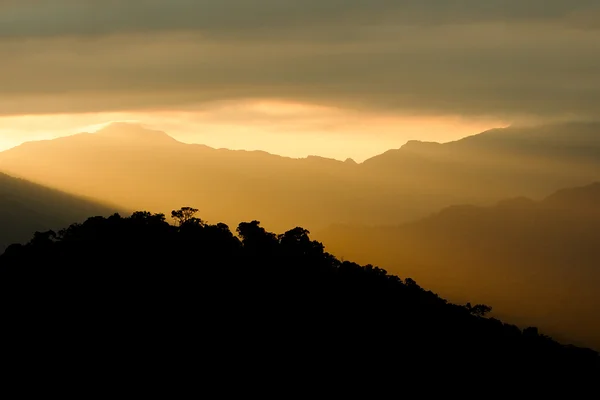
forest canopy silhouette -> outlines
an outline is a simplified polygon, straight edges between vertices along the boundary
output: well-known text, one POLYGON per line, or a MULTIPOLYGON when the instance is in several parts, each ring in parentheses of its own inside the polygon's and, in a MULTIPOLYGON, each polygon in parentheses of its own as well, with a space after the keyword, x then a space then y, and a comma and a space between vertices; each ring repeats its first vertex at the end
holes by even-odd
POLYGON ((264 360, 276 357, 282 365, 292 365, 304 360, 327 362, 332 368, 377 365, 389 359, 399 359, 402 363, 423 362, 432 364, 454 362, 481 368, 511 365, 504 373, 525 377, 529 371, 547 375, 576 376, 584 382, 599 371, 599 355, 592 350, 560 344, 532 327, 524 329, 486 316, 492 308, 484 304, 452 304, 407 277, 403 279, 375 266, 343 261, 326 252, 322 243, 310 239, 308 230, 298 227, 281 234, 266 231, 257 220, 240 223, 234 233, 224 223, 210 224, 197 217, 197 209, 185 207, 172 212, 173 224, 169 223, 165 215, 139 211, 129 216, 93 217, 58 231, 36 232, 28 243, 11 245, 0 257, 0 289, 8 309, 24 320, 42 318, 38 323, 51 328, 62 324, 94 327, 91 332, 114 344, 108 332, 119 331, 116 336, 144 332, 136 341, 159 346, 166 340, 176 339, 177 349, 235 358, 254 351, 264 360))

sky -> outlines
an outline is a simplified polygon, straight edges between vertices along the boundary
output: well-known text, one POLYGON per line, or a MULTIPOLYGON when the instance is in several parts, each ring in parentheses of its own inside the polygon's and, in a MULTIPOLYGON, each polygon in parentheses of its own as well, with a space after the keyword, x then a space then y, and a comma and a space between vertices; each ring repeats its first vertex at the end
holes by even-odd
POLYGON ((554 120, 591 120, 600 113, 600 4, 597 0, 247 0, 0 0, 0 150, 28 140, 42 139, 88 130, 110 121, 134 120, 164 131, 182 141, 202 143, 216 147, 259 149, 290 156, 318 155, 361 160, 391 148, 398 148, 409 139, 447 141, 499 126, 554 120))

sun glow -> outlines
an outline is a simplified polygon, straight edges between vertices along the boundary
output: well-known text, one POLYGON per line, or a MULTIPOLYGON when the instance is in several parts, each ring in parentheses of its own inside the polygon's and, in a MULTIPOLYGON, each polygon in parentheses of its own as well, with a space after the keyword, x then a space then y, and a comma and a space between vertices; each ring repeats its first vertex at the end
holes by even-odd
POLYGON ((160 110, 74 114, 28 115, 0 117, 0 151, 27 141, 49 139, 84 132, 94 132, 113 122, 133 122, 140 123, 150 128, 164 131, 176 139, 188 143, 199 143, 218 148, 261 150, 289 157, 304 157, 308 155, 315 155, 343 160, 350 157, 359 162, 392 148, 401 147, 407 140, 450 141, 491 128, 507 126, 505 122, 489 119, 469 120, 459 117, 443 117, 386 115, 353 111, 338 108, 276 100, 248 100, 243 101, 214 103, 184 110, 160 110))

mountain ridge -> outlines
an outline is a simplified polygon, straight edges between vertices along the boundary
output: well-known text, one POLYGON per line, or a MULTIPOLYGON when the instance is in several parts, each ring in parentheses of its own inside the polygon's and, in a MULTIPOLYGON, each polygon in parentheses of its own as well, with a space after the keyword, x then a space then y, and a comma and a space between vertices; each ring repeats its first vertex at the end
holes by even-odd
POLYGON ((546 128, 525 128, 536 137, 532 145, 521 128, 505 128, 490 131, 454 142, 444 143, 411 141, 399 149, 393 149, 360 163, 336 160, 318 156, 291 158, 260 151, 217 149, 203 145, 179 142, 161 131, 148 131, 139 124, 118 123, 96 133, 81 134, 49 141, 32 142, 0 153, 0 170, 65 191, 113 201, 133 209, 141 207, 154 211, 166 212, 182 202, 191 200, 212 219, 231 214, 233 220, 243 220, 259 214, 270 228, 282 230, 297 222, 313 230, 333 223, 349 221, 382 224, 389 221, 399 223, 423 217, 448 205, 466 202, 479 205, 489 204, 509 197, 522 196, 536 199, 554 190, 600 180, 600 146, 583 149, 578 145, 561 144, 558 148, 553 141, 544 141, 543 129, 549 129, 550 138, 571 127, 575 136, 585 138, 600 130, 600 124, 575 124, 546 128), (498 135, 509 138, 508 146, 499 145, 498 135), (286 214, 281 206, 286 204, 291 208, 286 214), (158 140, 144 141, 145 134, 158 140), (521 150, 506 154, 513 147, 521 150))
POLYGON ((600 349, 600 319, 597 315, 600 299, 597 289, 600 285, 600 252, 597 245, 600 241, 600 183, 596 182, 580 187, 561 189, 535 201, 523 196, 500 201, 488 207, 465 204, 446 207, 423 218, 406 223, 374 226, 354 224, 334 225, 316 233, 317 238, 327 244, 330 251, 363 262, 366 258, 377 264, 386 265, 394 273, 410 270, 410 274, 436 291, 443 292, 453 300, 460 299, 467 293, 476 301, 495 304, 499 316, 532 321, 553 335, 566 337, 570 340, 600 349))
POLYGON ((583 129, 583 134, 578 136, 579 140, 585 143, 589 142, 600 145, 600 140, 596 135, 600 130, 600 122, 570 122, 532 126, 525 126, 513 125, 502 128, 492 128, 482 132, 466 136, 462 138, 446 142, 426 141, 415 139, 410 139, 404 144, 397 148, 393 148, 368 158, 361 162, 357 162, 350 158, 346 158, 345 160, 316 155, 308 155, 304 157, 289 157, 261 150, 239 150, 224 148, 218 148, 199 143, 186 143, 179 141, 162 130, 147 128, 144 123, 124 122, 113 122, 92 133, 88 132, 82 132, 72 135, 64 136, 54 139, 47 139, 28 141, 12 148, 33 143, 43 143, 87 135, 125 140, 134 140, 151 139, 148 143, 177 144, 200 146, 207 149, 236 151, 259 152, 267 155, 296 160, 319 158, 344 162, 350 160, 359 165, 371 162, 379 157, 392 155, 400 155, 408 151, 418 153, 423 150, 434 151, 465 145, 479 144, 477 142, 490 139, 503 140, 524 135, 536 139, 553 140, 569 138, 564 142, 571 142, 578 139, 566 134, 575 128, 583 129), (552 134, 539 134, 540 130, 548 129, 552 134))

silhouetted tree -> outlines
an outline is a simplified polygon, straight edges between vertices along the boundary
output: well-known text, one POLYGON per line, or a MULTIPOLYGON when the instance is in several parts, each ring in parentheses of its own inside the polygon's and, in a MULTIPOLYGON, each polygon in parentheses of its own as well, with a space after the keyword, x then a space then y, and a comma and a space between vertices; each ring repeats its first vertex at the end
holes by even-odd
POLYGON ((476 304, 475 306, 471 306, 471 303, 467 303, 465 307, 472 315, 480 317, 484 317, 487 314, 492 311, 492 307, 489 306, 484 304, 476 304))
POLYGON ((523 335, 527 337, 537 337, 539 336, 537 327, 529 327, 523 330, 523 335))
MULTIPOLYGON (((149 223, 160 223, 165 221, 165 215, 161 213, 157 214, 153 214, 149 212, 145 211, 137 211, 139 212, 134 212, 130 218, 134 221, 141 221, 149 223)), ((187 216, 183 216, 183 212, 180 210, 176 212, 181 214, 183 218, 187 218, 187 216)), ((172 214, 173 216, 173 211, 172 214)))
POLYGON ((419 285, 411 278, 406 278, 404 281, 405 285, 408 287, 419 288, 419 285))
POLYGON ((178 226, 191 222, 199 224, 204 224, 204 221, 195 217, 195 214, 200 210, 190 207, 183 207, 178 210, 174 210, 171 212, 171 216, 176 222, 178 226))
POLYGON ((262 255, 267 257, 272 256, 277 248, 278 243, 277 235, 267 231, 262 227, 260 225, 260 221, 254 220, 250 222, 243 222, 238 225, 236 231, 241 238, 245 250, 255 253, 261 253, 262 255))
POLYGON ((31 241, 30 242, 31 245, 38 246, 43 245, 47 245, 54 242, 56 240, 57 236, 57 234, 52 230, 48 230, 50 231, 40 232, 35 232, 31 241))

